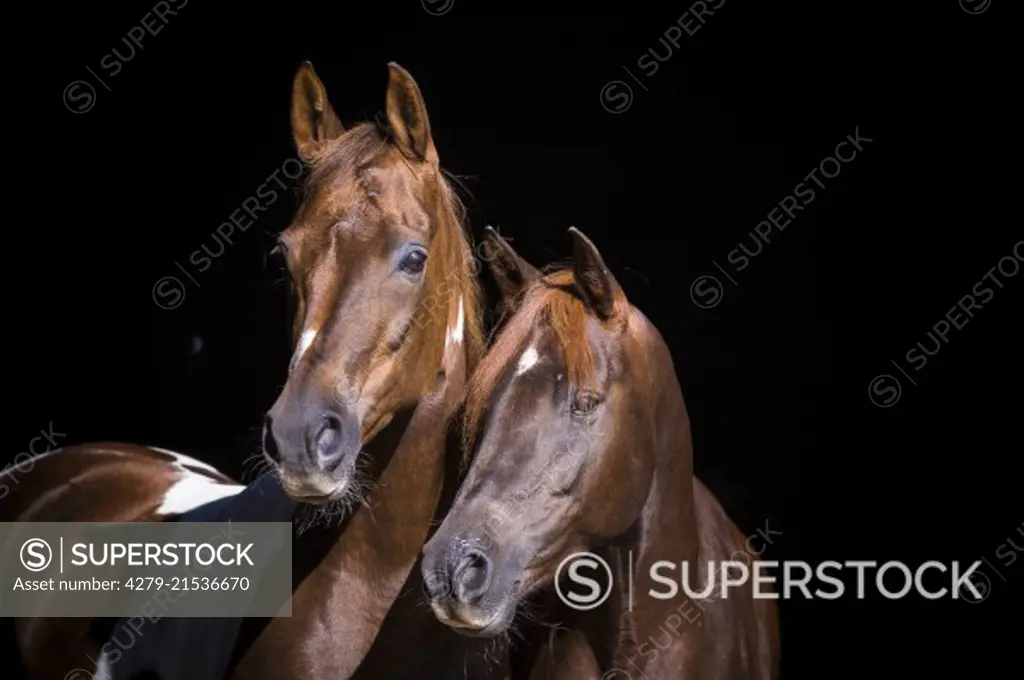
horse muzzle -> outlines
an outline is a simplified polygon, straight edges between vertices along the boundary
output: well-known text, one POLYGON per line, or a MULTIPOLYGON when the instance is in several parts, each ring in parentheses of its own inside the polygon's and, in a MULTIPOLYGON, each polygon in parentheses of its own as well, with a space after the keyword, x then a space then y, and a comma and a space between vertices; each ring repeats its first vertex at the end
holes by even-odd
POLYGON ((301 502, 326 503, 342 498, 350 487, 361 445, 359 422, 352 413, 342 411, 330 404, 320 403, 309 408, 278 409, 278 404, 266 416, 263 431, 263 453, 275 467, 281 480, 282 486, 288 495, 301 502))
POLYGON ((495 587, 495 565, 487 551, 460 540, 460 550, 442 560, 432 559, 426 548, 422 566, 424 591, 430 600, 432 609, 439 621, 462 634, 473 637, 492 637, 503 633, 510 625, 515 613, 515 600, 510 590, 495 587))

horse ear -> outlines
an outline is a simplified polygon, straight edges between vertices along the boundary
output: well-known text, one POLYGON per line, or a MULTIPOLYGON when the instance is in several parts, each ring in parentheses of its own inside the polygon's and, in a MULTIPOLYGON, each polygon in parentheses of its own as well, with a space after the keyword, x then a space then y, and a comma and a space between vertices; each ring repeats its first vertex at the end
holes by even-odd
POLYGON ((597 248, 584 234, 574 227, 570 227, 569 232, 574 241, 573 270, 575 281, 586 303, 598 316, 602 321, 606 321, 619 313, 625 301, 625 295, 614 277, 605 264, 597 248))
POLYGON ((520 257, 506 241, 492 228, 488 226, 485 230, 485 237, 481 245, 484 259, 487 263, 503 297, 503 305, 506 310, 511 312, 520 293, 541 277, 540 271, 520 257))
POLYGON ((325 142, 340 136, 344 131, 344 127, 332 108, 328 100, 326 89, 314 71, 312 63, 306 60, 300 66, 293 80, 291 123, 295 144, 300 157, 309 161, 319 146, 325 142))
POLYGON ((436 160, 436 152, 434 148, 425 104, 418 86, 410 74, 398 64, 391 62, 389 66, 389 82, 386 100, 387 117, 393 134, 395 143, 404 156, 415 161, 436 160))

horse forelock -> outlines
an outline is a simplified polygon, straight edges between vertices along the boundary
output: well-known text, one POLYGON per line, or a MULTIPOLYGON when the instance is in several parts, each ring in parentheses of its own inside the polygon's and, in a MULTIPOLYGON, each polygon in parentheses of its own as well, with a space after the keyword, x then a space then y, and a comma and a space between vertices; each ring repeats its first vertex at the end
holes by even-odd
POLYGON ((467 459, 476 439, 482 418, 494 391, 505 374, 521 357, 524 347, 536 327, 544 323, 552 330, 562 351, 569 382, 575 389, 584 390, 594 387, 596 376, 595 356, 586 332, 586 320, 589 313, 575 286, 575 279, 571 268, 554 267, 521 294, 516 310, 478 364, 468 386, 463 419, 463 441, 464 455, 467 459))

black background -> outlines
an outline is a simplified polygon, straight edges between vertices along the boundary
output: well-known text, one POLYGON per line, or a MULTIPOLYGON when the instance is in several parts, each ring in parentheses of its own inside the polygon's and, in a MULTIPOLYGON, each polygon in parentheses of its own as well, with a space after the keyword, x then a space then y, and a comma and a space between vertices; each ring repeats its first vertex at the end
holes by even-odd
POLYGON ((440 17, 411 0, 401 3, 189 3, 113 77, 99 63, 154 4, 46 6, 45 36, 8 87, 8 187, 6 319, 8 382, 5 461, 51 422, 67 443, 119 439, 186 451, 239 476, 243 459, 258 449, 260 419, 283 383, 290 352, 283 273, 265 257, 295 206, 296 191, 282 198, 202 273, 187 261, 224 220, 294 153, 288 119, 292 76, 302 59, 312 60, 343 122, 365 121, 383 110, 388 61, 398 61, 416 77, 426 100, 442 165, 461 181, 475 238, 491 223, 536 265, 562 259, 571 251, 566 229, 575 224, 595 241, 633 302, 659 327, 672 349, 693 422, 697 470, 747 533, 767 524, 775 534, 767 558, 990 561, 991 596, 984 602, 901 600, 784 601, 783 677, 915 677, 934 672, 983 674, 1004 668, 1010 639, 1019 643, 1019 615, 998 623, 1024 579, 1020 558, 1007 567, 994 554, 1022 522, 1018 477, 1009 471, 1020 456, 1020 273, 916 373, 903 357, 1022 237, 1019 213, 1004 206, 1016 194, 1017 76, 1011 76, 1011 42, 1000 38, 1010 2, 994 0, 984 14, 970 15, 957 0, 925 3, 913 11, 890 3, 808 4, 730 0, 649 77, 636 64, 683 12, 689 3, 617 3, 580 9, 458 1, 440 17), (871 141, 788 227, 728 283, 716 268, 785 195, 857 128, 871 141), (693 304, 690 283, 706 273, 723 280, 725 297, 711 309, 693 304), (900 400, 884 410, 869 401, 868 383, 885 372, 902 382, 900 400), (153 285, 176 274, 186 286, 184 303, 169 311, 154 304, 153 285), (60 94, 79 78, 95 86, 95 105, 83 114, 69 111, 60 94), (631 85, 629 109, 614 114, 602 107, 601 90, 612 79, 631 85))

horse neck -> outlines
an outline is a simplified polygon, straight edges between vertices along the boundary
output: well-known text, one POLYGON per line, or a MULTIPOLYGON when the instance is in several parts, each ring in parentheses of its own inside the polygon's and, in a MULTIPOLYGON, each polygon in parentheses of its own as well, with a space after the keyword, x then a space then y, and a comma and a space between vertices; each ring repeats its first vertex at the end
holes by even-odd
POLYGON ((656 411, 655 466, 650 492, 643 508, 635 545, 640 558, 656 561, 660 559, 693 561, 698 558, 698 546, 693 489, 693 456, 690 424, 681 389, 674 373, 669 370, 661 401, 656 411))
POLYGON ((677 577, 682 561, 694 566, 699 564, 699 543, 693 491, 692 440, 689 420, 681 389, 666 348, 664 351, 666 363, 658 363, 670 369, 656 372, 661 378, 653 393, 658 395, 654 409, 655 419, 653 447, 655 466, 649 493, 637 522, 614 546, 617 601, 599 634, 601 638, 612 643, 603 648, 614 649, 617 656, 635 657, 637 644, 655 637, 667 618, 677 612, 683 596, 667 600, 655 599, 648 594, 651 589, 663 590, 664 586, 650 580, 650 566, 664 559, 675 564, 677 577))
MULTIPOLYGON (((640 645, 650 648, 650 640, 665 635, 659 630, 672 617, 683 617, 678 611, 683 596, 667 600, 654 599, 648 594, 652 587, 665 588, 649 579, 651 563, 666 559, 676 564, 676 576, 681 562, 696 565, 699 553, 693 493, 692 446, 689 421, 681 390, 669 360, 669 369, 654 373, 664 376, 651 392, 657 395, 651 410, 654 415, 653 437, 650 444, 655 466, 647 497, 636 522, 601 551, 612 569, 614 586, 609 602, 600 609, 603 613, 571 611, 559 602, 552 605, 570 630, 583 634, 567 642, 573 653, 592 653, 597 664, 604 670, 614 668, 625 669, 624 678, 644 665, 644 654, 640 653, 640 645)), ((546 638, 538 638, 540 648, 553 644, 546 638)), ((635 677, 649 677, 641 669, 635 677)), ((693 632, 680 629, 680 637, 693 632)))

